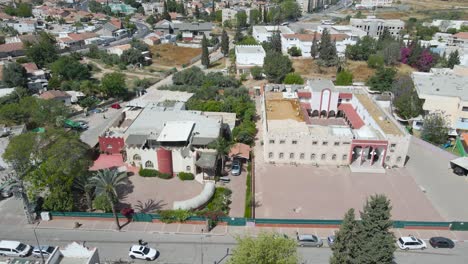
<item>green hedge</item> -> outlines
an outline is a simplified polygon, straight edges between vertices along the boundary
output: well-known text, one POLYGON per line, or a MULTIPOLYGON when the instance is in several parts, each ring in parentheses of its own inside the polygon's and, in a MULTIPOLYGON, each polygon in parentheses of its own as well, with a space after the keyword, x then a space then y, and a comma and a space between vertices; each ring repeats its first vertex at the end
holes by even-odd
POLYGON ((250 161, 247 167, 247 172, 246 187, 245 206, 244 217, 247 218, 252 218, 252 206, 251 206, 253 201, 252 200, 252 194, 251 185, 252 181, 251 168, 251 164, 250 161))
POLYGON ((160 221, 165 223, 182 222, 186 221, 188 219, 193 215, 190 211, 178 209, 179 210, 165 210, 159 211, 160 221))
POLYGON ((183 181, 194 180, 195 177, 194 176, 192 173, 180 172, 178 175, 179 179, 183 181))
POLYGON ((162 179, 168 179, 172 178, 172 175, 166 173, 162 173, 157 170, 153 169, 145 169, 141 168, 139 171, 139 175, 143 177, 158 177, 162 179))

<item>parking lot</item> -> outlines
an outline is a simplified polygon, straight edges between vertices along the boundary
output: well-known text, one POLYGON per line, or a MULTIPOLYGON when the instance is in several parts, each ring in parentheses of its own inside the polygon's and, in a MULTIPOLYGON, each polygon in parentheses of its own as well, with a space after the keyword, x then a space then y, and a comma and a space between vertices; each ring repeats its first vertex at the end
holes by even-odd
POLYGON ((74 117, 73 120, 78 121, 85 121, 89 127, 81 133, 80 137, 82 141, 93 147, 98 143, 98 138, 108 127, 112 122, 114 122, 123 110, 123 108, 119 109, 114 109, 110 107, 106 107, 107 111, 100 113, 90 113, 88 116, 84 116, 84 114, 74 117))
POLYGON ((255 194, 258 205, 256 209, 256 217, 262 218, 313 219, 341 219, 349 208, 354 208, 358 213, 362 208, 368 196, 375 194, 385 194, 391 201, 393 207, 392 212, 392 218, 396 220, 435 221, 440 221, 444 220, 432 205, 425 195, 408 173, 408 169, 389 169, 386 174, 358 173, 353 173, 346 167, 327 167, 257 164, 256 169, 256 189, 255 194))

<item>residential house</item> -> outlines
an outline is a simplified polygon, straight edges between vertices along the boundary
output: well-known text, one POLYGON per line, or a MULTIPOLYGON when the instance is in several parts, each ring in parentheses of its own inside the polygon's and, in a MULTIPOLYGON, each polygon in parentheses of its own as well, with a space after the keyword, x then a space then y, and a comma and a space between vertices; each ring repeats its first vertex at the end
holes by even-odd
POLYGON ((183 38, 187 40, 193 39, 194 38, 198 36, 203 36, 204 34, 207 38, 211 38, 210 34, 212 30, 213 26, 211 22, 194 22, 190 23, 173 23, 174 31, 174 33, 181 33, 183 38))
POLYGON ((266 55, 265 51, 261 45, 237 45, 235 48, 236 60, 236 64, 237 74, 249 73, 251 68, 256 66, 263 67, 264 59, 266 55))
POLYGON ((291 34, 295 33, 292 30, 285 26, 253 26, 252 32, 252 36, 254 37, 256 41, 260 43, 264 42, 268 42, 272 39, 271 38, 275 32, 279 32, 281 34, 291 34))
POLYGON ((448 117, 452 129, 459 131, 468 131, 468 86, 466 85, 468 82, 468 67, 459 66, 455 66, 454 69, 438 69, 434 68, 429 72, 413 72, 412 75, 413 82, 419 98, 424 99, 423 109, 426 113, 430 113, 438 111, 443 111, 448 117))
POLYGON ((39 95, 39 97, 45 100, 54 100, 63 102, 64 104, 68 106, 71 105, 71 96, 67 93, 62 91, 56 90, 49 90, 51 91, 47 91, 39 95))
POLYGON ((9 26, 16 30, 19 34, 23 34, 32 33, 36 32, 36 31, 38 27, 38 21, 30 19, 26 19, 28 20, 23 20, 13 21, 6 23, 9 26))
POLYGON ((250 18, 251 14, 251 10, 250 8, 242 7, 234 7, 232 8, 223 8, 222 11, 222 21, 223 25, 225 21, 231 21, 233 26, 236 25, 237 15, 239 13, 245 13, 247 17, 247 23, 251 24, 249 23, 251 22, 250 18))
POLYGON ((356 41, 367 35, 367 32, 358 28, 347 25, 319 25, 317 28, 317 32, 321 33, 322 34, 324 29, 328 29, 327 30, 331 35, 340 34, 344 34, 348 35, 350 40, 352 40, 356 41))
MULTIPOLYGON (((287 53, 290 48, 295 47, 301 50, 302 57, 311 57, 310 52, 314 37, 315 35, 317 43, 320 43, 321 37, 322 36, 320 33, 304 34, 281 34, 282 46, 282 52, 287 53)), ((353 41, 349 35, 345 34, 337 33, 339 34, 330 34, 331 40, 334 41, 336 46, 338 55, 340 56, 344 56, 347 45, 354 45, 357 41, 353 41)))
POLYGON ((267 85, 261 100, 261 113, 262 117, 264 158, 266 162, 285 164, 303 164, 345 166, 349 166, 352 171, 364 171, 378 173, 385 173, 385 168, 394 167, 404 167, 411 137, 397 122, 392 115, 383 110, 365 91, 356 88, 352 89, 335 87, 330 80, 319 79, 307 80, 306 86, 299 86, 267 85))
POLYGON ((29 42, 30 43, 35 43, 39 41, 38 35, 17 35, 19 36, 7 37, 5 39, 5 44, 14 43, 21 43, 25 44, 29 42))
POLYGON ((369 36, 377 38, 383 33, 384 29, 388 30, 393 37, 399 37, 401 32, 405 26, 405 22, 399 19, 378 19, 372 16, 368 16, 368 17, 364 19, 350 18, 350 25, 357 28, 364 30, 369 36))
POLYGON ((107 49, 107 52, 110 54, 115 54, 119 56, 120 57, 123 53, 125 51, 131 49, 131 44, 124 44, 122 45, 114 46, 107 49))
POLYGON ((122 3, 109 3, 108 5, 111 9, 111 11, 112 13, 129 15, 133 14, 136 12, 136 8, 133 7, 129 5, 122 3))
POLYGON ((60 48, 63 49, 68 48, 72 49, 76 49, 84 47, 86 45, 91 44, 89 40, 97 40, 97 34, 93 33, 81 33, 79 34, 75 33, 71 33, 66 36, 67 37, 59 38, 58 37, 57 44, 58 42, 60 48))
POLYGON ((164 11, 164 2, 151 2, 147 3, 142 3, 143 9, 144 7, 144 12, 146 15, 155 14, 162 14, 164 11))
POLYGON ((457 46, 461 48, 465 48, 468 49, 468 32, 459 32, 449 37, 447 45, 457 46))
POLYGON ((101 29, 99 29, 96 33, 101 36, 114 37, 116 37, 120 31, 118 31, 123 29, 123 27, 122 22, 118 19, 111 19, 111 20, 104 24, 101 29))
POLYGON ((360 0, 362 1, 358 4, 356 4, 356 8, 365 8, 369 9, 377 7, 391 7, 393 3, 393 0, 360 0))
POLYGON ((153 27, 156 32, 160 32, 164 34, 171 34, 174 32, 173 28, 173 24, 172 22, 165 19, 158 21, 153 27))
POLYGON ((460 30, 462 26, 468 26, 468 20, 434 20, 430 23, 423 23, 423 25, 428 27, 433 26, 438 27, 441 32, 447 32, 448 29, 453 29, 460 30))
POLYGON ((46 91, 48 86, 48 82, 47 78, 48 72, 47 74, 45 70, 39 69, 35 63, 23 63, 25 64, 21 64, 26 71, 28 80, 27 85, 28 89, 33 92, 36 93, 42 93, 46 91))
POLYGON ((24 45, 22 42, 13 43, 1 44, 0 45, 0 58, 15 57, 19 56, 23 56, 25 54, 24 45))
POLYGON ((154 34, 147 35, 143 40, 143 42, 150 46, 153 46, 161 43, 161 39, 159 35, 152 33, 154 34))

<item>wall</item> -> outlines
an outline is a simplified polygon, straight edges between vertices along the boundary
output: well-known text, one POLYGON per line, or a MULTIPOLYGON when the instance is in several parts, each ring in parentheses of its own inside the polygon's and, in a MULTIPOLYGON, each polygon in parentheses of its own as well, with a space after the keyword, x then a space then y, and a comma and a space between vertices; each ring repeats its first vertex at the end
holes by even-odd
POLYGON ((87 264, 99 264, 100 262, 99 254, 98 253, 98 249, 96 248, 95 247, 92 253, 92 254, 88 260, 87 264))
POLYGON ((136 167, 141 167, 146 168, 145 162, 150 161, 153 163, 154 167, 150 169, 154 169, 158 170, 158 168, 157 153, 155 149, 150 149, 132 148, 128 148, 126 149, 127 155, 127 163, 134 165, 136 167), (136 154, 140 155, 141 159, 141 161, 137 161, 133 159, 133 158, 135 154, 136 154))
POLYGON ((99 144, 100 151, 111 154, 117 154, 121 152, 123 150, 124 146, 124 141, 123 137, 111 137, 99 136, 98 140, 99 144))
POLYGON ((183 157, 181 153, 181 149, 173 149, 172 154, 173 170, 175 174, 181 172, 190 172, 194 174, 196 173, 195 163, 196 159, 196 156, 194 152, 190 152, 189 156, 185 158, 183 157), (190 170, 187 170, 187 166, 190 166, 190 170))
POLYGON ((161 147, 157 149, 157 156, 158 170, 162 173, 173 175, 173 167, 172 156, 172 152, 170 149, 166 149, 161 147))

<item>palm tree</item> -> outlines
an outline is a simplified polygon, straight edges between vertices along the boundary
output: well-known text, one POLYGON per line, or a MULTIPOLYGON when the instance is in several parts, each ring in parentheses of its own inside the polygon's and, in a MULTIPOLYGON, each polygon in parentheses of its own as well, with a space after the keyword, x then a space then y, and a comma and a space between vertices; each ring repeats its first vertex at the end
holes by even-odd
POLYGON ((91 179, 90 175, 86 174, 81 174, 74 180, 73 187, 78 190, 84 193, 85 195, 87 206, 89 211, 92 211, 93 209, 92 203, 94 191, 94 187, 91 183, 91 179))
POLYGON ((227 140, 223 137, 219 137, 215 142, 215 148, 217 152, 217 153, 221 158, 222 163, 221 166, 221 173, 224 173, 225 157, 229 154, 232 144, 232 142, 227 140))
POLYGON ((106 170, 99 170, 91 179, 91 183, 96 189, 96 195, 106 195, 108 200, 111 205, 112 211, 114 215, 117 227, 119 231, 121 228, 116 210, 116 205, 118 201, 117 187, 126 184, 127 174, 125 173, 120 173, 115 170, 104 169, 106 170))

